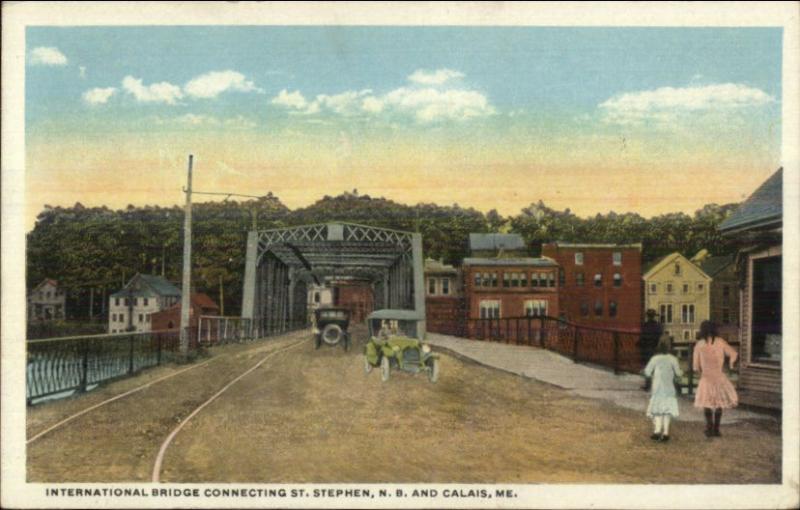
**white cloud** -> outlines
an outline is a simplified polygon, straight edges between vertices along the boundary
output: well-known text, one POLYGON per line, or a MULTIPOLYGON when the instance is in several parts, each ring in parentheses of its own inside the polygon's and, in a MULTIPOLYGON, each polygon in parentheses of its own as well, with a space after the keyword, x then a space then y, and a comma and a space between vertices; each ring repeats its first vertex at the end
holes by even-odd
MULTIPOLYGON (((346 91, 335 95, 319 94, 311 101, 307 100, 300 91, 289 92, 285 89, 272 99, 270 103, 289 109, 293 112, 309 115, 324 112, 346 116, 390 114, 410 116, 420 123, 430 123, 446 120, 462 120, 494 114, 495 110, 485 95, 478 91, 461 88, 437 87, 413 85, 400 87, 382 95, 375 95, 371 89, 365 89, 358 91, 346 91)), ((452 70, 443 69, 427 73, 420 70, 409 76, 409 80, 416 83, 428 82, 441 84, 452 78, 464 76, 463 74, 452 70)))
POLYGON ((114 87, 110 87, 106 88, 93 88, 85 92, 82 96, 85 102, 91 105, 104 104, 115 94, 117 89, 114 87))
POLYGON ((175 104, 177 100, 184 97, 179 86, 166 82, 155 83, 147 86, 143 85, 142 80, 127 75, 122 81, 122 86, 125 91, 134 96, 137 101, 142 102, 161 102, 169 104, 175 104))
POLYGON ((741 84, 727 83, 678 88, 666 87, 650 90, 625 93, 613 97, 598 105, 606 121, 619 124, 637 124, 648 121, 667 123, 673 121, 678 117, 693 113, 722 112, 734 111, 747 107, 760 106, 776 101, 773 97, 761 90, 741 84))
POLYGON ((230 70, 224 71, 213 71, 199 76, 187 82, 184 88, 184 92, 188 95, 195 98, 212 98, 216 97, 221 93, 229 90, 233 91, 246 92, 254 91, 259 92, 264 92, 255 86, 254 82, 246 79, 244 75, 238 72, 230 70))
POLYGON ((30 53, 29 61, 31 65, 47 65, 51 66, 53 65, 62 66, 68 63, 67 57, 56 47, 37 47, 32 49, 30 53))
POLYGON ((169 118, 155 117, 155 123, 162 125, 178 125, 188 127, 221 127, 229 129, 250 129, 258 126, 253 120, 241 115, 221 119, 212 115, 187 113, 187 114, 169 118))
POLYGON ((271 103, 277 105, 298 110, 302 110, 307 109, 308 103, 304 96, 298 91, 288 92, 285 88, 279 92, 279 94, 271 100, 271 103))
POLYGON ((440 85, 450 80, 464 77, 463 73, 450 69, 444 68, 433 71, 418 69, 407 78, 413 83, 424 85, 440 85))
POLYGON ((478 91, 460 89, 442 90, 427 88, 422 89, 401 87, 387 94, 384 98, 384 102, 397 110, 414 115, 417 121, 423 123, 429 123, 444 120, 465 120, 470 118, 490 115, 496 112, 485 96, 478 91))

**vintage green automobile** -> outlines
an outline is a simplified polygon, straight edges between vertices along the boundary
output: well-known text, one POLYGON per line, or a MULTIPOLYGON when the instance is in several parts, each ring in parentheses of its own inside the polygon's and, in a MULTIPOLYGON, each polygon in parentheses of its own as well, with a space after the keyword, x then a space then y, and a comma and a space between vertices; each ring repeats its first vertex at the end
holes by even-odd
POLYGON ((407 310, 378 310, 366 317, 369 330, 369 339, 365 347, 365 372, 370 373, 374 367, 381 367, 381 379, 384 383, 389 380, 392 368, 414 373, 426 372, 431 383, 435 383, 439 377, 439 356, 431 351, 430 346, 415 338, 416 332, 416 323, 419 319, 415 312, 407 310))

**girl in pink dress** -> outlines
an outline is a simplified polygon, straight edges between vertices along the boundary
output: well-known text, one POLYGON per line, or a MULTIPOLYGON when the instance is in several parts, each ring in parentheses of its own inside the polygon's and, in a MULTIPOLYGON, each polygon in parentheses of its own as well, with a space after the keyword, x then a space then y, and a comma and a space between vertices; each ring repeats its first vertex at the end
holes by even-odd
POLYGON ((703 321, 700 327, 699 338, 695 346, 693 356, 693 369, 702 373, 697 389, 694 406, 704 408, 706 423, 706 436, 720 436, 719 428, 723 409, 732 408, 738 406, 738 397, 735 389, 723 372, 723 367, 726 354, 729 358, 729 365, 732 370, 738 356, 737 352, 724 339, 717 337, 717 326, 712 321, 703 321))

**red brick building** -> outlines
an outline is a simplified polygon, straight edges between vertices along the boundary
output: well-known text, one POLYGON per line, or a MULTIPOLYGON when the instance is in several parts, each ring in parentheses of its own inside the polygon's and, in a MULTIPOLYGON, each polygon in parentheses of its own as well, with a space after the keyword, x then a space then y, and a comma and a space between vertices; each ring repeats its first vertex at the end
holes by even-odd
POLYGON ((426 326, 428 331, 445 334, 459 335, 463 332, 464 318, 464 299, 460 271, 453 266, 433 259, 426 259, 424 267, 426 299, 426 326))
MULTIPOLYGON (((193 330, 197 328, 199 318, 201 315, 208 316, 215 316, 219 315, 219 306, 207 295, 203 293, 196 293, 191 296, 191 304, 189 316, 189 325, 193 330)), ((179 329, 180 325, 181 303, 179 302, 174 305, 164 310, 150 314, 151 326, 152 331, 179 329)))
POLYGON ((334 306, 346 308, 350 311, 350 319, 351 323, 363 323, 368 315, 374 310, 374 294, 369 282, 360 280, 340 280, 332 283, 333 293, 333 302, 334 306))
POLYGON ((503 318, 533 316, 546 316, 555 317, 559 316, 558 283, 558 268, 555 261, 544 258, 514 257, 516 258, 465 258, 463 264, 465 307, 468 319, 485 318, 503 318))
POLYGON ((542 255, 554 260, 559 266, 559 309, 562 318, 577 324, 623 330, 639 330, 642 322, 642 277, 641 244, 616 245, 612 244, 580 244, 556 242, 543 245, 542 255))

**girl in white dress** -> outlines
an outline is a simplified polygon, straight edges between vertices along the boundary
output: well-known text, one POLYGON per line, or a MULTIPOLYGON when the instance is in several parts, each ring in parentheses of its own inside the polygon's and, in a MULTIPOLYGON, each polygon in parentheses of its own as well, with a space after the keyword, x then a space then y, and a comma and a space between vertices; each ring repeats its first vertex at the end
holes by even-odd
POLYGON ((649 361, 644 370, 645 376, 652 377, 651 396, 647 410, 647 416, 653 420, 654 426, 654 433, 650 436, 653 440, 664 442, 669 440, 669 430, 671 418, 679 416, 678 402, 674 382, 675 377, 682 377, 683 373, 680 369, 678 359, 670 353, 669 343, 661 340, 656 349, 656 353, 649 361))

